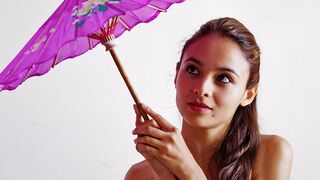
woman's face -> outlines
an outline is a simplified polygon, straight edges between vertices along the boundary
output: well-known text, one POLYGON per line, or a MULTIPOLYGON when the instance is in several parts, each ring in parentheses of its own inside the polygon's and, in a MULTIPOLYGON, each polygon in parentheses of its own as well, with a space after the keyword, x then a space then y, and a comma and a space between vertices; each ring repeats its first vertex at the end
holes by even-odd
POLYGON ((229 38, 225 38, 217 34, 209 34, 198 39, 187 48, 184 53, 181 62, 180 68, 177 72, 175 81, 176 91, 176 100, 177 106, 185 122, 192 126, 207 128, 221 126, 227 126, 230 122, 237 108, 246 97, 246 85, 249 75, 249 64, 243 54, 239 46, 229 38))

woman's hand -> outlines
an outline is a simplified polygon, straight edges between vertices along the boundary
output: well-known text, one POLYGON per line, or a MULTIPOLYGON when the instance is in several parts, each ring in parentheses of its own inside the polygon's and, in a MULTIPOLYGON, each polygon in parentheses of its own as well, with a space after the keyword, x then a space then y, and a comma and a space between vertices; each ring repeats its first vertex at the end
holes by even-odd
MULTIPOLYGON (((154 171, 158 174, 159 178, 165 180, 175 180, 177 179, 175 175, 164 165, 158 160, 154 157, 150 155, 143 152, 140 152, 138 148, 137 150, 137 145, 136 147, 137 151, 142 154, 152 167, 154 171)), ((152 120, 143 122, 142 118, 138 110, 136 105, 134 105, 134 109, 136 114, 136 127, 150 126, 155 128, 159 128, 158 124, 154 121, 152 120)))
POLYGON ((180 179, 206 179, 206 178, 202 170, 197 163, 188 148, 179 130, 171 124, 158 114, 153 111, 148 106, 142 105, 143 110, 149 115, 150 115, 159 127, 150 126, 144 125, 138 126, 134 129, 133 134, 137 134, 139 136, 135 140, 137 150, 141 153, 152 157, 158 160, 166 167, 176 176, 180 179))

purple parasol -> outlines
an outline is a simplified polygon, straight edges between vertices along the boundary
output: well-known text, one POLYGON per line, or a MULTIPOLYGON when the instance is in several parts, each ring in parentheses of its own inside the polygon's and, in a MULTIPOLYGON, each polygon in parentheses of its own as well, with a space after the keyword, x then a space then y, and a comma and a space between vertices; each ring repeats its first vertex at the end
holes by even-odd
POLYGON ((110 52, 136 103, 141 104, 129 82, 113 49, 111 41, 122 34, 126 30, 130 30, 136 25, 143 22, 146 23, 151 21, 157 17, 160 12, 164 12, 174 3, 182 2, 184 0, 77 0, 64 0, 58 8, 40 28, 18 54, 0 74, 0 92, 3 90, 14 90, 27 79, 34 76, 39 76, 44 74, 64 60, 78 56, 91 49, 101 42, 110 52))

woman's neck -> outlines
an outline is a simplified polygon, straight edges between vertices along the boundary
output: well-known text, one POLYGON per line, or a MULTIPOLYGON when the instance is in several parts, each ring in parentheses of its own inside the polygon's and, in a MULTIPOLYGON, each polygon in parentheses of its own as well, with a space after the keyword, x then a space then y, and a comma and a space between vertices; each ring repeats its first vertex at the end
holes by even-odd
POLYGON ((210 161, 211 160, 213 155, 217 149, 224 137, 224 135, 228 127, 226 125, 222 125, 214 128, 205 128, 193 127, 183 121, 182 126, 182 130, 181 132, 184 139, 189 149, 193 155, 193 156, 201 168, 202 168, 206 175, 210 173, 208 169, 210 161))

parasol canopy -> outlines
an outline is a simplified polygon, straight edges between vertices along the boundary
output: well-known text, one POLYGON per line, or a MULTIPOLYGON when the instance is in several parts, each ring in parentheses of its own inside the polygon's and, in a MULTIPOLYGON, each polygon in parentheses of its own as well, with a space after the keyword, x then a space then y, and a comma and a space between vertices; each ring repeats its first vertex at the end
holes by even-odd
POLYGON ((102 41, 100 39, 94 38, 94 34, 102 29, 109 28, 110 20, 116 17, 116 26, 113 26, 112 33, 115 38, 121 35, 125 30, 129 30, 139 23, 146 23, 151 21, 157 17, 160 12, 164 12, 174 3, 182 2, 184 0, 76 0, 64 0, 58 8, 41 27, 3 71, 0 73, 0 92, 3 90, 14 90, 27 79, 34 76, 39 76, 44 74, 64 60, 78 56, 93 48, 102 41))

